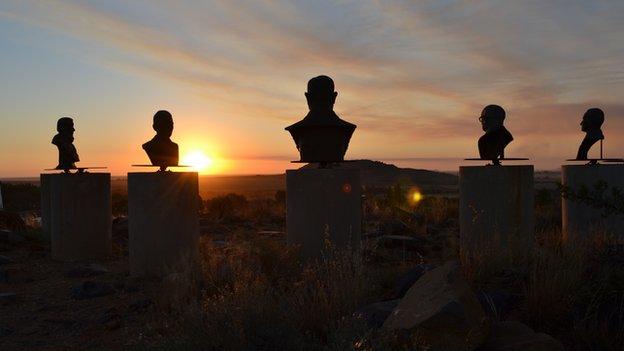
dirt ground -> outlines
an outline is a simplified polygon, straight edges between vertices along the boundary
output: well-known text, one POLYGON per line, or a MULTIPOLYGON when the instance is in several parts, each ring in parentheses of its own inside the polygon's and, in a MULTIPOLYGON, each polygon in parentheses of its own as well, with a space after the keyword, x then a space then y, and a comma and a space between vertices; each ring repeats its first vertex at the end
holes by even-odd
POLYGON ((94 262, 106 268, 108 272, 90 276, 88 270, 82 273, 83 277, 69 277, 73 271, 73 276, 80 275, 83 263, 62 263, 51 260, 49 247, 32 241, 27 241, 15 246, 0 246, 0 254, 15 262, 0 264, 0 294, 14 293, 14 296, 5 296, 0 298, 0 350, 111 350, 132 349, 141 345, 149 327, 154 307, 154 297, 158 290, 157 282, 135 280, 128 275, 127 257, 121 254, 102 262, 94 262), (72 293, 72 289, 87 281, 106 284, 114 289, 107 295, 98 297, 76 299, 72 293))

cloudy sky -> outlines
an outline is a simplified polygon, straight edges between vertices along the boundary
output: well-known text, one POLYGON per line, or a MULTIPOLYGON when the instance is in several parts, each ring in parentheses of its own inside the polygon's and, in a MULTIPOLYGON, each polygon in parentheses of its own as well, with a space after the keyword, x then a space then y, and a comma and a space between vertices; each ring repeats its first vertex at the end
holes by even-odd
POLYGON ((253 1, 221 0, 45 1, 1 0, 0 11, 0 177, 31 176, 56 165, 56 150, 50 143, 58 116, 72 116, 76 122, 76 144, 84 166, 108 166, 114 175, 128 172, 131 164, 147 162, 140 145, 152 137, 151 117, 158 108, 172 111, 176 125, 173 140, 180 144, 182 155, 199 150, 214 159, 213 174, 281 173, 298 154, 284 127, 302 118, 308 110, 303 95, 308 78, 321 74, 333 76, 339 94, 335 110, 343 118, 358 125, 347 157, 387 160, 403 166, 447 170, 456 170, 461 158, 477 156, 476 141, 481 133, 477 118, 482 107, 493 102, 504 106, 508 113, 506 124, 516 138, 507 150, 508 157, 530 157, 538 169, 554 169, 574 154, 582 136, 578 124, 585 109, 596 106, 605 109, 605 154, 611 157, 624 157, 624 1, 568 1, 390 1, 375 0, 295 1, 265 0, 253 1))

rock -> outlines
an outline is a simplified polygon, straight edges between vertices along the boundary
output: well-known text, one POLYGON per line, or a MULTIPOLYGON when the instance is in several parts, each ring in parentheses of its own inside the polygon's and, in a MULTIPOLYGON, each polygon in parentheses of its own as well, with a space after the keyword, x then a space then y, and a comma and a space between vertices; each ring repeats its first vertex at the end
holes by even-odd
POLYGON ((409 220, 412 225, 418 225, 416 226, 424 225, 426 221, 426 218, 424 214, 416 212, 413 212, 411 215, 409 220))
POLYGON ((139 277, 135 277, 129 276, 125 272, 126 276, 122 279, 116 280, 115 286, 116 290, 122 291, 126 293, 134 293, 142 290, 144 285, 145 281, 139 277))
POLYGON ((7 293, 0 293, 0 304, 5 305, 7 305, 16 301, 17 300, 17 296, 15 293, 9 292, 5 292, 7 293))
POLYGON ((0 327, 0 337, 4 337, 12 335, 14 332, 14 331, 8 328, 2 327, 0 327))
POLYGON ((428 264, 418 264, 400 278, 394 288, 392 295, 392 299, 398 299, 403 298, 406 293, 411 287, 419 279, 428 271, 436 267, 428 264))
POLYGON ((384 235, 402 235, 409 234, 412 232, 407 224, 400 220, 396 219, 392 219, 382 222, 379 226, 379 231, 384 235))
POLYGON ((86 278, 100 275, 105 274, 109 272, 105 266, 98 264, 88 264, 90 265, 85 265, 74 268, 66 272, 64 276, 71 278, 86 278))
POLYGON ((4 228, 5 230, 14 231, 23 231, 27 229, 26 225, 24 221, 18 213, 8 211, 0 210, 0 228, 4 228))
POLYGON ((104 325, 107 330, 115 330, 120 328, 121 326, 121 320, 119 317, 118 319, 114 319, 104 325))
POLYGON ((422 250, 424 246, 425 246, 431 243, 425 237, 417 236, 387 235, 386 235, 379 237, 376 241, 376 246, 379 248, 396 249, 400 249, 408 251, 418 251, 422 250))
POLYGON ((10 244, 18 244, 22 243, 26 241, 26 238, 21 235, 9 230, 0 230, 0 242, 4 242, 10 244))
POLYGON ((399 304, 385 321, 383 329, 394 334, 396 341, 400 344, 399 348, 408 348, 436 350, 474 350, 484 342, 489 330, 488 320, 481 306, 474 293, 463 278, 460 267, 456 262, 448 262, 442 266, 426 272, 407 292, 399 304))
POLYGON ((227 242, 224 240, 213 240, 212 243, 217 247, 223 247, 227 245, 227 242))
POLYGON ((149 298, 145 298, 137 300, 136 301, 129 305, 129 310, 133 312, 143 312, 147 310, 149 306, 153 305, 153 300, 149 298))
POLYGON ((107 283, 90 281, 86 281, 73 287, 71 293, 72 297, 77 300, 94 298, 108 295, 112 294, 116 291, 113 286, 107 283))
POLYGON ((43 319, 43 321, 49 323, 54 324, 60 326, 64 328, 68 328, 78 323, 78 321, 70 318, 57 317, 55 318, 49 318, 43 319))
POLYGON ((124 292, 128 293, 132 293, 136 292, 141 291, 141 286, 137 283, 129 282, 125 282, 123 288, 124 292))
POLYGON ((435 236, 439 234, 441 230, 440 230, 439 226, 430 224, 426 226, 426 231, 427 235, 430 235, 435 236))
POLYGON ((125 238, 127 241, 129 229, 129 222, 127 217, 117 217, 113 219, 112 224, 112 237, 115 238, 125 238))
POLYGON ((64 305, 56 305, 50 304, 46 302, 39 302, 39 307, 34 311, 39 312, 63 312, 66 310, 64 305))
POLYGON ((426 251, 427 249, 428 241, 422 237, 418 237, 395 235, 385 235, 376 239, 373 252, 375 256, 384 259, 393 261, 394 260, 404 261, 407 260, 421 260, 422 258, 421 252, 426 251))
POLYGON ((12 263, 16 262, 14 260, 6 256, 0 255, 0 265, 12 263))
POLYGON ((117 313, 116 309, 114 307, 107 310, 98 318, 97 322, 103 325, 107 330, 111 330, 118 329, 121 325, 121 315, 117 313))
POLYGON ((163 285, 163 286, 170 287, 174 287, 184 283, 186 278, 185 274, 177 272, 173 272, 164 276, 161 281, 163 285))
POLYGON ((565 351, 562 343, 556 339, 546 334, 534 332, 531 328, 521 323, 513 321, 498 322, 493 324, 491 330, 490 335, 479 351, 565 351))
POLYGON ((0 272, 0 282, 10 284, 19 284, 30 283, 34 280, 31 274, 22 270, 15 268, 11 268, 0 272))
POLYGON ((387 318, 390 314, 396 307, 399 303, 400 299, 397 299, 374 303, 366 306, 359 309, 354 313, 354 317, 363 320, 366 324, 368 328, 372 328, 377 329, 381 327, 384 323, 387 318))
POLYGON ((481 304, 482 307, 488 316, 494 319, 499 320, 503 319, 511 310, 515 305, 517 301, 516 297, 509 293, 504 291, 499 291, 485 292, 481 291, 476 294, 477 298, 481 304))

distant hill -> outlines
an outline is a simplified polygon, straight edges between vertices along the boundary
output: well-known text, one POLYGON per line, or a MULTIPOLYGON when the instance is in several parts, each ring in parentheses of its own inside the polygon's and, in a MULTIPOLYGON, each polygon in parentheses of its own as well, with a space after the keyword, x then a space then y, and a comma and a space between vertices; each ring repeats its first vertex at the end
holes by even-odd
MULTIPOLYGON (((434 192, 456 191, 458 186, 458 176, 448 173, 420 169, 406 168, 400 168, 394 165, 378 161, 368 160, 356 160, 356 161, 337 164, 332 166, 333 168, 352 169, 359 169, 361 172, 362 182, 364 186, 372 187, 386 187, 394 185, 398 183, 407 186, 419 186, 423 191, 434 192)), ((317 168, 318 164, 309 164, 301 168, 317 168)))

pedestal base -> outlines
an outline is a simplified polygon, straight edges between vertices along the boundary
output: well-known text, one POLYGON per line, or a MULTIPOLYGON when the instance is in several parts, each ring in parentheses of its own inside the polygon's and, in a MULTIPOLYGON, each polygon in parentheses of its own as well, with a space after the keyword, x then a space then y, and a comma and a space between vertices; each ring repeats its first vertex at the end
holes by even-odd
POLYGON ((487 256, 492 252, 502 252, 506 255, 521 254, 526 254, 530 248, 533 240, 534 230, 534 179, 533 166, 526 166, 482 166, 460 167, 459 181, 460 195, 460 252, 463 257, 487 256))
POLYGON ((307 259, 316 259, 321 258, 328 248, 343 249, 349 248, 358 249, 360 245, 361 237, 362 207, 361 199, 362 193, 359 170, 347 169, 301 169, 287 171, 287 235, 289 244, 300 245, 302 258, 307 259))
POLYGON ((110 173, 81 173, 79 174, 41 174, 42 222, 42 231, 51 239, 51 256, 53 260, 66 261, 95 260, 104 258, 111 253, 111 190, 110 173))
MULTIPOLYGON (((562 232, 565 239, 574 237, 585 238, 590 238, 592 234, 603 233, 605 232, 620 237, 624 236, 624 218, 618 214, 613 214, 603 218, 603 209, 593 208, 580 201, 562 198, 562 232)), ((562 184, 567 187, 572 191, 576 192, 585 187, 590 193, 598 182, 604 182, 609 187, 606 191, 606 196, 610 193, 612 188, 618 188, 624 192, 624 165, 618 164, 604 165, 606 164, 599 164, 595 165, 568 165, 562 166, 562 184)))
POLYGON ((129 252, 130 271, 133 276, 162 276, 185 264, 184 260, 191 260, 197 255, 199 231, 198 206, 200 199, 198 191, 198 174, 194 172, 157 172, 153 173, 128 173, 129 252))

